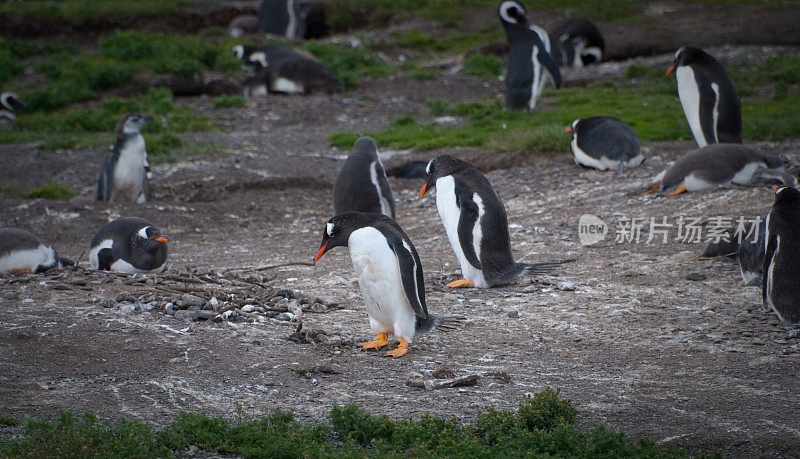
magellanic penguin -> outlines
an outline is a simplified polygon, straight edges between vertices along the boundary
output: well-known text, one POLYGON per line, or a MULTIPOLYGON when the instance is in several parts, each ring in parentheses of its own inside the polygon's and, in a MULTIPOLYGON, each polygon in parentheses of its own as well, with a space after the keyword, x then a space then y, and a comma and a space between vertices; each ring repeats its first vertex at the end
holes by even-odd
POLYGON ((289 40, 302 40, 306 34, 306 18, 308 14, 308 8, 298 0, 264 0, 261 4, 259 13, 258 24, 260 30, 266 33, 278 36, 282 36, 289 40))
POLYGON ((557 65, 550 54, 550 42, 548 36, 543 29, 528 23, 525 9, 518 1, 502 1, 498 9, 499 16, 507 37, 509 48, 509 60, 506 81, 506 108, 510 110, 519 110, 526 109, 532 113, 548 77, 557 89, 562 86, 561 75, 557 65))
POLYGON ((341 92, 344 88, 342 81, 337 77, 323 64, 317 61, 315 57, 304 51, 294 49, 281 45, 274 44, 259 47, 243 45, 237 45, 233 47, 233 54, 243 61, 243 66, 255 71, 254 75, 244 81, 244 95, 248 97, 262 95, 270 93, 295 94, 305 94, 320 92, 330 93, 341 92))
POLYGON ((626 168, 639 166, 644 160, 635 131, 627 124, 617 118, 609 117, 592 117, 575 120, 565 131, 573 136, 570 146, 576 163, 582 166, 594 168, 601 170, 616 170, 621 175, 626 168))
POLYGON ((3 92, 0 96, 0 128, 4 130, 10 130, 13 128, 13 124, 16 118, 17 111, 25 107, 25 104, 21 101, 16 93, 12 92, 3 92))
POLYGON ((253 15, 241 15, 233 18, 229 23, 228 27, 230 36, 233 38, 240 38, 246 34, 254 33, 258 31, 258 17, 253 15))
POLYGON ((59 257, 56 250, 43 244, 36 236, 24 230, 13 228, 0 228, 0 273, 16 273, 27 272, 40 273, 55 268, 61 268, 75 264, 70 259, 59 257))
POLYGON ((687 46, 681 48, 676 52, 672 66, 668 69, 666 75, 668 76, 674 71, 676 75, 679 97, 687 120, 698 146, 702 147, 716 143, 742 143, 742 123, 740 98, 731 79, 722 66, 716 59, 701 49, 687 46))
POLYGON ((133 217, 125 217, 114 220, 106 225, 96 234, 91 242, 89 254, 90 265, 91 269, 109 270, 123 272, 150 273, 160 273, 166 269, 168 253, 167 238, 161 234, 158 228, 146 219, 133 217))
POLYGON ((581 18, 570 18, 560 23, 550 31, 549 37, 551 44, 551 54, 557 65, 565 67, 580 67, 601 61, 604 55, 605 45, 604 39, 599 30, 592 22, 581 18))
POLYGON ((485 288, 511 284, 522 272, 540 273, 550 271, 561 263, 555 262, 528 264, 515 262, 511 252, 507 218, 504 206, 486 177, 468 163, 449 155, 441 155, 431 160, 426 167, 427 177, 419 196, 423 197, 427 191, 435 187, 437 191, 436 198, 437 209, 446 231, 449 240, 461 267, 463 279, 449 283, 448 287, 470 287, 485 288))
POLYGON ((378 349, 388 344, 388 334, 391 333, 400 338, 400 345, 395 349, 385 355, 400 357, 407 353, 409 345, 417 333, 425 333, 433 329, 437 322, 437 317, 428 313, 425 298, 424 276, 419 256, 410 239, 393 219, 381 214, 348 212, 334 217, 327 222, 319 250, 314 260, 318 261, 327 251, 339 246, 347 246, 360 286, 372 329, 377 335, 376 340, 359 344, 365 349, 378 349))
POLYGON ((787 185, 797 186, 797 179, 785 171, 783 161, 780 157, 761 153, 749 147, 738 144, 713 144, 689 152, 680 158, 669 168, 659 174, 650 189, 643 194, 656 192, 660 195, 673 196, 688 191, 696 191, 716 187, 728 187, 732 184, 745 185, 755 184, 768 179, 776 179, 787 185))
POLYGON ((765 307, 773 309, 781 320, 796 323, 800 322, 800 191, 793 187, 782 187, 776 191, 774 204, 766 219, 765 242, 765 251, 762 282, 762 294, 765 307))
POLYGON ((143 117, 138 114, 134 113, 121 116, 115 130, 116 141, 111 152, 105 159, 98 181, 97 200, 107 202, 128 201, 138 203, 146 203, 147 180, 150 174, 150 170, 144 138, 140 133, 141 129, 152 117, 143 117))
POLYGON ((338 174, 334 186, 334 211, 335 215, 351 212, 380 213, 395 219, 395 202, 380 159, 377 153, 377 147, 375 141, 370 137, 362 137, 356 141, 352 152, 348 157, 338 174))

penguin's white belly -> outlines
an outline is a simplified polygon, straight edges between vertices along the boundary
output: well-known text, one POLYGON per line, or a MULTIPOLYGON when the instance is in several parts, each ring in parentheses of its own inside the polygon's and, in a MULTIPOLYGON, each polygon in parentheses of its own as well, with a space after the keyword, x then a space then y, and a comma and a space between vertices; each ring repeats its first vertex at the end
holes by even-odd
POLYGON ((0 258, 0 272, 8 272, 12 270, 33 270, 39 266, 45 266, 54 264, 55 258, 52 249, 41 244, 39 247, 33 249, 17 250, 10 253, 0 258))
POLYGON ((348 245, 353 266, 359 281, 368 314, 374 327, 379 324, 375 332, 390 332, 411 342, 416 330, 416 316, 406 296, 402 283, 399 263, 395 254, 380 231, 371 227, 364 227, 353 232, 349 238, 348 245))
POLYGON ((751 162, 734 175, 734 176, 731 180, 731 182, 742 185, 746 185, 750 184, 753 180, 754 173, 761 167, 766 168, 765 164, 757 162, 751 162))
POLYGON ((679 97, 691 130, 698 146, 702 148, 708 144, 707 140, 705 139, 700 121, 700 93, 693 71, 690 66, 678 66, 675 72, 676 74, 679 97))
MULTIPOLYGON (((688 192, 697 191, 705 189, 711 188, 715 185, 704 180, 698 177, 693 173, 691 173, 684 178, 684 183, 688 192)), ((719 185, 723 185, 727 184, 727 182, 718 184, 719 185)))
POLYGON ((378 164, 377 162, 373 161, 370 166, 370 178, 371 182, 375 188, 379 201, 381 208, 381 213, 389 217, 393 217, 391 212, 391 208, 389 203, 386 197, 382 193, 379 182, 377 166, 378 164))
POLYGON ((142 273, 160 273, 164 271, 166 267, 167 262, 166 261, 161 265, 153 269, 147 270, 137 268, 128 262, 122 259, 118 259, 110 265, 111 271, 119 272, 142 273))
POLYGON ((573 138, 571 145, 575 163, 600 170, 618 169, 619 161, 611 159, 605 156, 603 156, 599 159, 589 155, 577 145, 577 138, 573 138))
POLYGON ((126 198, 132 201, 136 201, 142 192, 145 173, 146 154, 144 140, 140 134, 135 140, 131 140, 123 149, 120 153, 118 161, 114 170, 114 188, 119 192, 124 193, 126 198))
POLYGON ((304 89, 303 85, 291 80, 282 77, 278 77, 272 82, 272 86, 273 92, 279 92, 289 94, 297 94, 304 93, 305 89, 304 89))
MULTIPOLYGON (((773 303, 772 298, 773 285, 775 281, 773 272, 778 260, 782 255, 780 252, 781 236, 776 236, 776 247, 769 265, 766 278, 766 296, 767 306, 773 310, 778 316, 780 320, 784 320, 780 313, 773 303)), ((768 244, 768 239, 766 239, 766 240, 768 244)))
MULTIPOLYGON (((437 179, 436 184, 437 192, 436 196, 437 208, 454 252, 460 264, 463 277, 475 283, 477 288, 485 288, 489 286, 484 277, 482 271, 470 264, 462 249, 458 234, 458 225, 460 217, 460 210, 456 202, 454 180, 451 175, 437 179)), ((480 259, 481 222, 479 217, 475 224, 477 226, 473 230, 473 245, 475 249, 476 256, 480 259)))

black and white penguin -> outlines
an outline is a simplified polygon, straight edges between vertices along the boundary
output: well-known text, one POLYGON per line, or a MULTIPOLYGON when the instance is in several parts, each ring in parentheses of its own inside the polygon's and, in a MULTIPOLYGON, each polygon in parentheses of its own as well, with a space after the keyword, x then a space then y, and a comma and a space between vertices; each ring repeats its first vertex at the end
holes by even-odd
POLYGON ((395 202, 381 161, 377 153, 377 147, 375 141, 370 137, 362 137, 356 141, 351 154, 349 155, 336 178, 333 191, 334 195, 334 214, 338 215, 347 212, 379 213, 395 219, 395 202))
POLYGON ((228 27, 229 33, 232 38, 240 38, 247 34, 256 33, 258 30, 258 17, 253 15, 240 15, 233 18, 229 23, 228 27))
POLYGON ((124 217, 112 221, 102 228, 91 241, 89 255, 91 269, 109 270, 123 272, 150 273, 160 273, 166 269, 168 253, 167 238, 163 236, 159 229, 146 219, 133 217, 124 217))
POLYGON ((16 118, 17 111, 25 107, 25 104, 21 101, 16 93, 12 92, 3 92, 0 95, 0 128, 7 131, 13 129, 13 124, 16 118))
POLYGON ((359 344, 365 349, 378 349, 388 344, 388 334, 392 333, 401 339, 399 346, 385 355, 400 357, 407 353, 409 345, 417 333, 425 333, 433 329, 437 322, 437 317, 428 313, 425 298, 424 276, 420 258, 410 239, 393 219, 381 214, 353 212, 348 212, 334 217, 327 222, 319 250, 314 260, 318 261, 327 251, 339 246, 347 246, 360 286, 372 329, 377 335, 376 340, 359 344))
POLYGON ((151 176, 144 139, 140 132, 141 128, 153 117, 143 117, 138 114, 134 113, 121 116, 115 130, 116 142, 105 159, 98 179, 97 200, 107 202, 128 201, 138 203, 146 203, 147 181, 151 176))
POLYGON ((764 154, 744 145, 736 144, 713 144, 687 153, 676 161, 672 166, 659 174, 650 189, 643 194, 656 192, 660 195, 673 196, 688 191, 696 191, 716 187, 728 187, 732 184, 745 185, 755 184, 768 179, 776 179, 790 186, 797 186, 797 179, 784 170, 783 160, 777 156, 764 154))
POLYGON ((793 187, 782 187, 776 191, 774 204, 766 219, 765 244, 762 284, 762 294, 765 307, 773 309, 781 320, 796 323, 800 322, 800 191, 793 187))
POLYGON ((254 71, 255 75, 243 81, 244 95, 248 97, 262 95, 270 93, 295 94, 307 94, 317 92, 333 93, 343 91, 344 86, 341 80, 337 77, 323 64, 317 61, 314 56, 304 51, 290 48, 286 46, 273 44, 274 45, 258 46, 237 45, 233 47, 233 54, 243 61, 244 66, 254 71))
POLYGON ((498 9, 499 16, 507 37, 509 48, 509 60, 506 78, 506 108, 510 110, 521 110, 526 109, 532 113, 548 77, 557 89, 562 86, 561 75, 557 65, 550 54, 550 40, 544 30, 528 23, 524 7, 517 1, 506 0, 501 3, 498 9))
POLYGON ((601 61, 604 55, 605 45, 604 39, 598 28, 591 22, 582 18, 570 18, 558 24, 551 30, 549 37, 551 44, 551 55, 558 65, 564 67, 580 67, 601 61))
POLYGON ((679 97, 687 120, 698 146, 702 147, 716 143, 742 143, 742 123, 740 98, 731 79, 721 64, 712 56, 698 48, 686 46, 681 48, 676 52, 672 66, 668 69, 666 75, 668 76, 674 71, 676 75, 679 97))
POLYGON ((308 14, 308 7, 295 0, 264 0, 261 4, 259 13, 258 24, 260 30, 266 33, 278 36, 282 36, 289 40, 302 40, 306 34, 306 18, 308 14))
POLYGON ((575 120, 565 131, 573 136, 570 146, 576 163, 582 166, 594 168, 601 170, 616 170, 621 175, 626 168, 637 167, 643 162, 644 157, 640 150, 638 138, 635 132, 629 125, 614 117, 592 117, 575 120))
POLYGON ((0 228, 0 273, 16 273, 27 272, 40 273, 55 268, 61 268, 75 264, 70 259, 59 257, 55 249, 45 245, 35 236, 27 231, 14 228, 0 228))
POLYGON ((515 262, 511 252, 507 216, 504 206, 486 177, 468 163, 449 155, 441 155, 431 160, 426 167, 427 179, 420 192, 420 199, 430 189, 437 188, 436 201, 437 209, 455 254, 460 263, 463 279, 448 283, 449 288, 470 287, 485 288, 511 284, 522 272, 540 273, 550 271, 561 263, 555 262, 528 264, 515 262))
POLYGON ((761 285, 763 274, 763 270, 765 250, 765 238, 766 220, 757 226, 758 231, 755 236, 744 234, 740 243, 738 252, 741 277, 745 286, 751 286, 756 287, 761 285))

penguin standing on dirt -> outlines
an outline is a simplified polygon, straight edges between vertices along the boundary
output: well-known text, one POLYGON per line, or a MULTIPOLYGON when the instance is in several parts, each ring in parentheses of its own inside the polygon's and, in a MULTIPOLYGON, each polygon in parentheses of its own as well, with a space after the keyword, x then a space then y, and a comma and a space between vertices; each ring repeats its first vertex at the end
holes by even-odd
POLYGON ((640 150, 638 138, 635 132, 629 125, 614 117, 591 117, 576 120, 564 131, 572 135, 572 140, 570 146, 576 163, 582 166, 594 168, 601 170, 617 170, 620 175, 625 169, 638 166, 643 162, 644 157, 640 150))
POLYGON ((528 23, 524 7, 517 1, 506 0, 501 3, 497 10, 507 37, 509 48, 509 60, 506 81, 506 108, 510 110, 518 110, 527 109, 531 114, 534 110, 536 104, 548 77, 557 89, 562 86, 561 75, 557 65, 550 54, 550 41, 543 29, 528 23))
POLYGON ((556 63, 563 67, 580 67, 601 61, 604 54, 605 46, 604 39, 599 30, 592 22, 581 18, 570 18, 560 23, 550 31, 549 37, 551 44, 551 54, 556 63))
POLYGON ((306 32, 306 19, 308 12, 308 8, 303 6, 298 0, 264 0, 261 4, 259 14, 258 25, 261 30, 266 33, 284 37, 289 40, 304 39, 306 32))
POLYGON ((0 96, 0 129, 8 131, 12 129, 16 116, 17 111, 25 107, 25 104, 21 102, 17 94, 13 92, 3 92, 0 96))
POLYGON ((515 262, 511 252, 507 216, 504 206, 485 176, 468 163, 449 155, 441 155, 430 161, 426 167, 427 177, 420 193, 420 199, 429 189, 437 187, 436 199, 437 209, 455 254, 460 263, 463 279, 448 283, 448 287, 488 288, 510 284, 523 272, 540 273, 550 271, 561 263, 555 262, 528 264, 515 262))
POLYGON ((162 235, 158 228, 146 219, 133 217, 125 217, 114 220, 106 225, 96 234, 91 242, 89 254, 90 265, 91 269, 109 270, 121 272, 152 273, 160 273, 166 269, 168 252, 167 243, 168 239, 162 235))
POLYGON ((742 123, 740 98, 731 79, 721 64, 713 57, 699 48, 686 46, 676 52, 672 66, 668 69, 666 75, 676 74, 679 97, 687 120, 697 144, 701 148, 709 144, 722 143, 742 143, 742 123))
POLYGON ((643 194, 656 192, 660 195, 673 196, 688 191, 696 191, 716 187, 728 187, 732 184, 749 185, 768 179, 776 179, 788 186, 797 186, 797 179, 784 170, 783 160, 777 156, 764 154, 744 145, 736 144, 714 144, 688 152, 667 169, 658 175, 650 189, 643 194))
POLYGON ((127 201, 138 203, 146 203, 147 180, 150 176, 150 171, 144 139, 140 133, 141 129, 152 117, 143 117, 136 113, 121 116, 115 130, 116 141, 111 152, 105 159, 98 181, 97 200, 106 202, 127 201))
POLYGON ((348 212, 380 213, 395 219, 395 202, 382 164, 377 152, 376 142, 370 137, 362 137, 356 141, 352 152, 348 157, 338 174, 334 186, 334 210, 336 215, 348 212))
POLYGON ((56 250, 43 244, 37 237, 27 231, 14 228, 0 228, 0 273, 6 272, 15 273, 27 272, 40 273, 55 268, 61 268, 74 265, 72 260, 58 256, 56 250))
POLYGON ((765 242, 765 252, 763 268, 762 293, 765 307, 775 311, 780 320, 796 323, 800 322, 800 191, 793 187, 783 187, 777 190, 773 207, 766 219, 765 242))
POLYGON ((424 278, 420 258, 410 239, 393 219, 381 214, 353 212, 349 212, 332 217, 327 223, 319 250, 314 260, 318 261, 327 251, 339 246, 347 246, 359 282, 372 330, 378 335, 374 341, 359 344, 365 349, 378 349, 388 344, 388 334, 391 333, 400 338, 399 347, 387 352, 387 356, 401 357, 407 353, 409 345, 417 333, 425 333, 433 329, 437 322, 437 317, 428 313, 425 299, 424 278))

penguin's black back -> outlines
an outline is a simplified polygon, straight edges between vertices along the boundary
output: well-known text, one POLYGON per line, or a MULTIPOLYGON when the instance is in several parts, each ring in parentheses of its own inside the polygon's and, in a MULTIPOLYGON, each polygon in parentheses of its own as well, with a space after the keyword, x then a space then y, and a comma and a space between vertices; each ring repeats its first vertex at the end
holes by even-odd
POLYGON ((382 165, 377 154, 377 148, 373 139, 367 137, 357 140, 352 152, 345 161, 337 176, 334 186, 334 213, 338 215, 347 212, 360 212, 382 214, 383 212, 380 199, 382 194, 388 204, 391 218, 395 218, 395 203, 382 165), (374 162, 375 166, 376 177, 380 189, 381 196, 371 179, 371 169, 374 162))
MULTIPOLYGON (((595 47, 599 49, 602 54, 605 50, 605 44, 604 39, 598 28, 591 22, 582 18, 570 18, 558 24, 549 34, 551 46, 551 55, 559 66, 567 66, 571 65, 574 57, 571 40, 575 38, 581 38, 585 41, 586 47, 595 47)), ((585 59, 583 57, 584 64, 595 63, 594 56, 587 55, 585 59)))
POLYGON ((763 268, 763 276, 762 289, 766 303, 768 295, 774 309, 782 319, 794 323, 800 322, 800 191, 791 187, 786 187, 778 191, 774 205, 768 217, 768 224, 765 241, 767 245, 763 268))
POLYGON ((145 219, 136 217, 123 217, 114 220, 99 230, 91 241, 90 248, 94 248, 105 240, 109 239, 113 241, 111 252, 110 264, 119 259, 124 260, 140 270, 150 270, 162 265, 167 260, 167 244, 159 244, 153 254, 145 254, 137 252, 132 243, 137 232, 143 228, 149 226, 156 227, 151 222, 145 219))
POLYGON ((16 251, 36 249, 43 244, 36 236, 29 232, 21 229, 13 228, 0 228, 0 257, 4 256, 16 251))
POLYGON ((638 138, 635 132, 629 125, 614 117, 591 117, 581 119, 576 126, 576 139, 578 147, 587 154, 598 159, 604 156, 610 159, 626 161, 639 155, 640 149, 638 138))
POLYGON ((730 179, 747 164, 753 161, 762 161, 769 167, 778 167, 782 161, 776 156, 766 155, 744 145, 736 144, 711 144, 702 148, 690 151, 676 161, 667 171, 662 180, 662 189, 667 189, 679 185, 690 172, 701 173, 704 179, 709 180, 715 183, 720 183, 730 179))

